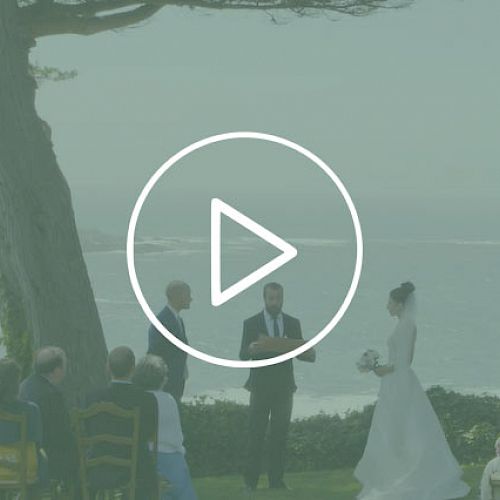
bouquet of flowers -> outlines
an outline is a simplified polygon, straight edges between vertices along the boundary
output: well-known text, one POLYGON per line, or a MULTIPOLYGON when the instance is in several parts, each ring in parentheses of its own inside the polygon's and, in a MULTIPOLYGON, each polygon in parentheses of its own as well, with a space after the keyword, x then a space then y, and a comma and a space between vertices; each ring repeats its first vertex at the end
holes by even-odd
POLYGON ((379 366, 380 355, 377 351, 373 350, 367 350, 363 354, 359 360, 356 364, 359 371, 364 373, 372 371, 379 366))

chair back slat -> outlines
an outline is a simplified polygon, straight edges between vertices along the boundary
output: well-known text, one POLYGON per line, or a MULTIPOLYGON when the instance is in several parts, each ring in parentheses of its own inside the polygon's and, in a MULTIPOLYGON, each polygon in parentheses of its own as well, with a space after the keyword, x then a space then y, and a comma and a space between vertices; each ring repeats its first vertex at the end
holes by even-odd
POLYGON ((118 436, 111 434, 101 434, 82 438, 82 442, 85 447, 89 447, 94 446, 97 444, 103 443, 119 445, 128 446, 132 446, 134 442, 132 437, 126 437, 118 436))
POLYGON ((110 402, 99 402, 92 404, 88 409, 82 409, 78 410, 81 419, 85 420, 98 415, 105 413, 110 414, 110 415, 127 419, 132 417, 135 410, 135 408, 131 409, 127 409, 120 406, 114 403, 110 402))
POLYGON ((87 468, 98 467, 98 466, 109 465, 120 467, 129 468, 132 466, 132 460, 124 459, 116 457, 112 455, 104 455, 94 458, 88 458, 86 461, 87 468))

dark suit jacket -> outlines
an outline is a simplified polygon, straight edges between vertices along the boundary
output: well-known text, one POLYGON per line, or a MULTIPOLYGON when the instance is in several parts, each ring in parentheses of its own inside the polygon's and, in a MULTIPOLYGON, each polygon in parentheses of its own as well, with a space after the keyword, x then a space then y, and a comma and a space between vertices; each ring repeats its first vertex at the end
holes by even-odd
MULTIPOLYGON (((168 379, 165 390, 174 396, 178 403, 181 399, 184 391, 187 354, 167 340, 152 324, 149 329, 149 342, 148 353, 159 356, 164 360, 168 367, 168 379)), ((159 320, 173 335, 186 344, 188 343, 187 338, 179 322, 168 306, 165 306, 161 312, 157 316, 159 320)))
MULTIPOLYGON (((112 382, 107 388, 90 395, 87 399, 89 405, 98 402, 111 402, 125 409, 140 408, 139 442, 137 476, 137 498, 149 499, 155 486, 156 476, 152 457, 147 444, 156 434, 158 427, 158 415, 157 402, 154 395, 146 392, 131 383, 112 382)), ((90 421, 87 431, 90 435, 103 434, 111 434, 121 436, 132 436, 132 427, 129 422, 124 419, 103 414, 96 417, 90 421)), ((96 488, 112 487, 125 484, 129 479, 123 468, 111 467, 102 467, 97 470, 94 470, 89 479, 92 486, 96 488)), ((90 452, 93 457, 107 454, 119 457, 130 457, 129 448, 106 444, 97 447, 90 452)))
MULTIPOLYGON (((252 368, 250 371, 250 376, 244 387, 251 391, 264 391, 268 390, 272 391, 276 390, 280 391, 287 390, 294 391, 298 388, 295 383, 293 369, 293 363, 291 359, 281 363, 269 366, 258 368, 252 368)), ((257 341, 260 335, 268 335, 268 333, 265 321, 264 311, 244 321, 242 342, 240 352, 240 360, 248 360, 252 358, 248 350, 251 343, 257 341)), ((293 317, 283 313, 283 323, 284 329, 283 336, 293 339, 303 339, 299 320, 293 317)), ((276 356, 276 353, 262 353, 252 359, 263 359, 276 356)))
POLYGON ((49 477, 56 479, 72 480, 78 475, 78 455, 75 437, 72 430, 69 414, 63 394, 60 389, 55 386, 44 377, 37 374, 33 374, 21 383, 20 394, 20 400, 31 401, 39 407, 42 423, 42 446, 48 456, 49 477))

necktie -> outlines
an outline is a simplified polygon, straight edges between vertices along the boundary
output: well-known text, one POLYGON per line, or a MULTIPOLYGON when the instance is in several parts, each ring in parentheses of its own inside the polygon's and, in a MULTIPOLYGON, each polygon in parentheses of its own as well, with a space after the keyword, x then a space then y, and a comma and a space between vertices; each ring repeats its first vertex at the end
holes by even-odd
POLYGON ((274 323, 273 324, 274 337, 280 337, 280 333, 279 328, 278 321, 277 317, 274 317, 273 320, 274 323))

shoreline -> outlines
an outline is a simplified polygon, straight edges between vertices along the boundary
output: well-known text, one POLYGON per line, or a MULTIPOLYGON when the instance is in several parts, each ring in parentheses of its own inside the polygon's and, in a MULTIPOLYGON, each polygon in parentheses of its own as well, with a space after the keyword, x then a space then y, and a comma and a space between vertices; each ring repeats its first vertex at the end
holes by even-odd
MULTIPOLYGON (((310 395, 297 392, 294 398, 294 403, 292 419, 301 419, 311 417, 323 413, 329 415, 335 415, 344 416, 351 411, 360 411, 367 405, 375 403, 377 399, 377 392, 361 394, 342 394, 330 396, 326 396, 310 395)), ((183 398, 183 402, 188 404, 203 399, 205 404, 211 404, 217 401, 226 401, 244 405, 248 405, 249 401, 249 392, 241 388, 233 388, 225 390, 217 390, 209 391, 199 394, 189 394, 183 398)), ((464 395, 489 396, 500 397, 500 389, 488 388, 483 389, 463 388, 458 388, 450 386, 441 386, 445 389, 464 395)), ((427 391, 431 386, 425 388, 427 391)))

